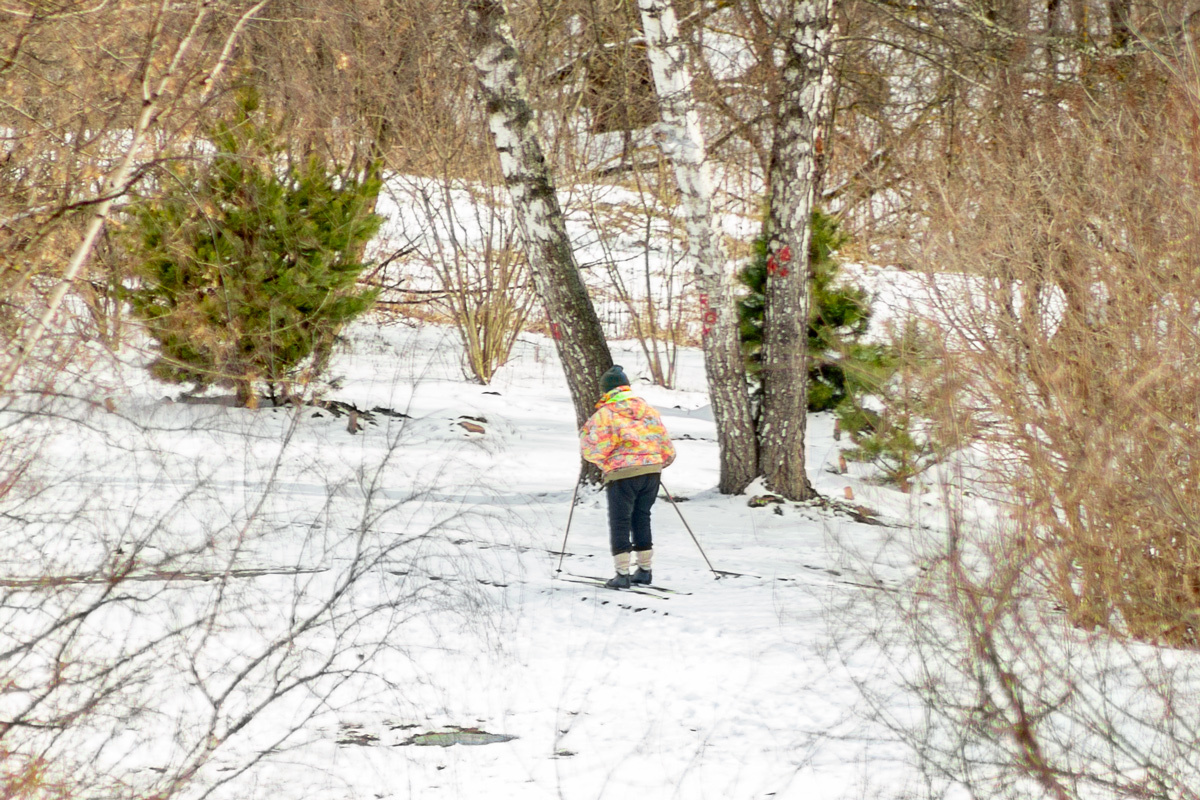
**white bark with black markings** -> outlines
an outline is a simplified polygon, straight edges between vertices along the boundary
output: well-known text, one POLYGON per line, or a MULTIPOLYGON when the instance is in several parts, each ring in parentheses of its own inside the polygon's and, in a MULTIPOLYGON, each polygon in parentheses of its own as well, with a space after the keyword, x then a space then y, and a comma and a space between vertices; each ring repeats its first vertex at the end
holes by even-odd
POLYGON ((599 376, 613 364, 603 332, 581 276, 566 231, 564 219, 538 139, 517 52, 503 3, 496 0, 470 0, 466 7, 466 27, 479 86, 488 110, 488 122, 526 249, 534 285, 543 302, 571 392, 579 426, 591 415, 599 395, 599 376))
POLYGON ((828 105, 833 73, 830 64, 833 37, 832 0, 793 0, 787 25, 781 93, 775 127, 770 170, 771 192, 762 366, 763 402, 759 444, 759 464, 768 488, 792 500, 804 500, 815 494, 805 474, 805 452, 807 401, 807 323, 811 304, 809 273, 810 222, 819 175, 819 133, 828 105))
POLYGON ((747 390, 745 364, 738 336, 738 327, 729 282, 729 261, 713 223, 713 187, 686 52, 679 38, 677 21, 670 0, 639 0, 639 8, 661 115, 655 138, 673 166, 682 199, 690 258, 694 263, 703 321, 702 340, 708 384, 717 431, 720 454, 719 492, 731 494, 741 492, 758 474, 754 425, 747 390))

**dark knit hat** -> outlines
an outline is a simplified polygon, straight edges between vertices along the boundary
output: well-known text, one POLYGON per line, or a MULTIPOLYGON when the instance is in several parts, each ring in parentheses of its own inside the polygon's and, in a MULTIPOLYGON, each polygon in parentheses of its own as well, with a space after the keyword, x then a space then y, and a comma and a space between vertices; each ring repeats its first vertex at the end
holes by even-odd
POLYGON ((620 365, 615 365, 601 376, 600 382, 600 386, 602 394, 606 394, 617 387, 629 385, 629 380, 620 365))

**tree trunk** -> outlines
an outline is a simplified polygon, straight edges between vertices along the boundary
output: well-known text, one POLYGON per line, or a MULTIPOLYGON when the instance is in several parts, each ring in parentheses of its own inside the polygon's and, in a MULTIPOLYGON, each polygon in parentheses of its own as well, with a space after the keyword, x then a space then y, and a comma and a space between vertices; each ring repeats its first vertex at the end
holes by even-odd
POLYGON ((662 120, 656 132, 656 139, 673 166, 683 201, 689 256, 693 259, 703 320, 702 343, 720 454, 719 491, 726 494, 740 493, 757 476, 757 448, 746 380, 745 363, 738 336, 738 328, 727 273, 728 258, 712 222, 712 183, 706 159, 705 144, 684 49, 679 39, 677 22, 670 0, 638 0, 662 120))
POLYGON ((525 246, 533 282, 546 310, 554 340, 563 365, 580 428, 590 415, 599 396, 599 378, 613 363, 599 321, 586 290, 566 232, 564 219, 534 127, 534 120, 505 8, 501 0, 471 0, 466 7, 466 27, 473 61, 488 114, 488 122, 525 246))
POLYGON ((832 37, 831 0, 794 0, 784 42, 786 50, 770 168, 771 190, 762 367, 763 400, 759 447, 759 468, 769 489, 793 500, 810 499, 815 493, 805 474, 805 452, 807 401, 807 321, 810 313, 809 262, 810 222, 819 175, 820 145, 818 135, 827 105, 832 76, 829 62, 832 37))

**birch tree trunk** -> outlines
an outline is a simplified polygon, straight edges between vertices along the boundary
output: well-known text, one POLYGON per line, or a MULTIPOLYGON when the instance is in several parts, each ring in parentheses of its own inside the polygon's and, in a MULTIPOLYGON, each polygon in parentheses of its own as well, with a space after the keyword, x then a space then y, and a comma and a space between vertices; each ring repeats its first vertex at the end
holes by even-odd
POLYGON ((759 446, 759 466, 768 488, 792 500, 804 500, 816 495, 805 473, 805 452, 807 401, 807 322, 810 312, 809 251, 811 215, 819 176, 818 136, 827 107, 832 79, 830 59, 833 36, 831 10, 832 0, 793 0, 784 40, 785 53, 770 169, 771 190, 762 367, 763 399, 759 446))
POLYGON ((470 0, 466 6, 467 28, 473 62, 486 106, 490 129, 525 246, 534 285, 543 302, 570 389, 579 427, 591 414, 600 395, 599 378, 613 363, 598 319, 583 282, 566 231, 564 219, 534 126, 534 120, 505 8, 501 0, 470 0))
POLYGON ((740 493, 758 474, 755 432, 747 385, 745 366, 727 272, 728 259, 712 220, 712 182, 706 158, 705 141, 692 88, 692 81, 671 0, 639 0, 639 8, 662 119, 655 136, 665 156, 671 161, 683 201, 689 257, 693 260, 703 318, 702 339, 707 379, 717 431, 720 457, 719 492, 727 494, 740 493))

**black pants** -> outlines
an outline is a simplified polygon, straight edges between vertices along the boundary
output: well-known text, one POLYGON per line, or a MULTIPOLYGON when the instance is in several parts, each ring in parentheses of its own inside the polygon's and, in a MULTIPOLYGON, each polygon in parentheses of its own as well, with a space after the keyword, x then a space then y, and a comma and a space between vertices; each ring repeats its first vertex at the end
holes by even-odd
POLYGON ((613 555, 627 552, 648 550, 652 548, 652 539, 650 523, 651 508, 655 501, 659 487, 660 477, 659 472, 612 481, 606 485, 611 547, 613 555))

